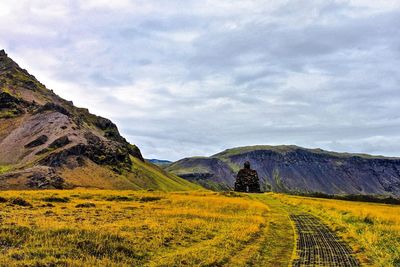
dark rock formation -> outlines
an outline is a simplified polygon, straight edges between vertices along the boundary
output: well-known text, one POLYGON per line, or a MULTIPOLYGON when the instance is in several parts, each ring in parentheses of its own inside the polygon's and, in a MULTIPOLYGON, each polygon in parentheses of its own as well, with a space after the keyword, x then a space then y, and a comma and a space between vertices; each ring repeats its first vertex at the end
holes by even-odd
POLYGON ((26 103, 6 92, 0 92, 0 118, 10 118, 15 117, 24 113, 23 105, 26 103))
POLYGON ((20 104, 20 100, 17 98, 6 92, 1 92, 0 95, 0 109, 4 109, 15 108, 20 104))
POLYGON ((25 145, 25 148, 33 148, 44 144, 48 141, 48 137, 46 135, 42 135, 40 136, 34 140, 29 143, 25 145))
MULTIPOLYGON (((55 167, 60 167, 64 165, 66 165, 71 168, 80 166, 79 162, 76 158, 74 159, 70 159, 70 157, 75 157, 84 156, 84 154, 86 150, 86 146, 83 144, 78 144, 70 148, 61 151, 52 153, 49 155, 40 160, 39 163, 44 166, 55 167), (69 162, 72 161, 73 163, 69 162)), ((45 151, 41 151, 40 153, 44 153, 48 151, 47 148, 45 151)))
POLYGON ((244 164, 244 168, 239 171, 237 177, 235 184, 235 191, 242 192, 246 192, 255 193, 260 192, 260 185, 258 176, 257 171, 251 169, 250 166, 250 162, 246 161, 244 164))
POLYGON ((85 155, 94 162, 101 165, 107 165, 114 166, 113 170, 119 172, 121 168, 123 169, 130 170, 132 163, 129 156, 129 152, 127 147, 122 144, 118 143, 114 141, 104 141, 88 131, 85 135, 88 143, 86 147, 85 155))
POLYGON ((139 148, 135 145, 129 144, 128 146, 128 150, 129 154, 136 158, 137 158, 143 162, 145 161, 143 157, 139 148))
POLYGON ((10 59, 4 50, 0 50, 0 74, 4 72, 5 72, 9 71, 18 66, 15 62, 10 59))
POLYGON ((62 178, 54 174, 50 175, 44 175, 40 173, 35 173, 30 176, 28 181, 27 184, 28 187, 36 189, 62 189, 66 188, 65 180, 62 178))
POLYGON ((61 148, 67 145, 71 142, 68 137, 69 136, 62 136, 51 143, 48 147, 41 150, 35 153, 35 155, 39 155, 44 154, 48 152, 50 152, 56 149, 61 148))
POLYGON ((39 108, 36 113, 40 113, 46 111, 54 111, 58 112, 67 116, 69 116, 71 115, 69 111, 65 108, 60 105, 59 105, 52 103, 49 102, 39 108))
POLYGON ((70 142, 69 138, 67 137, 69 136, 63 136, 59 138, 52 142, 49 146, 50 149, 55 149, 63 147, 69 144, 70 142))
POLYGON ((126 142, 125 138, 122 137, 119 132, 117 127, 111 120, 101 117, 97 117, 97 118, 94 124, 100 129, 104 131, 104 136, 109 139, 112 140, 119 142, 126 142))
POLYGON ((82 162, 80 157, 84 156, 91 160, 95 163, 101 165, 109 165, 116 172, 121 173, 122 169, 129 171, 132 164, 129 155, 128 149, 124 146, 113 141, 106 141, 101 139, 101 138, 90 132, 86 132, 85 137, 87 141, 87 144, 81 143, 61 151, 52 153, 41 160, 40 163, 45 166, 54 167, 59 167, 66 165, 72 168, 80 166, 82 162))

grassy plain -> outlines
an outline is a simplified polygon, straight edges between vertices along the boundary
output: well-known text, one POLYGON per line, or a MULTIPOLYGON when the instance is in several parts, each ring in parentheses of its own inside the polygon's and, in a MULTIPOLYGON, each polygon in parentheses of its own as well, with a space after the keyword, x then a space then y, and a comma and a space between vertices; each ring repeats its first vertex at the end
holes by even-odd
POLYGON ((87 190, 44 191, 1 191, 0 196, 0 266, 289 266, 294 255, 296 235, 293 225, 289 218, 289 213, 303 211, 312 213, 329 225, 353 247, 363 264, 373 266, 399 266, 400 230, 400 207, 387 205, 291 196, 280 194, 251 194, 219 193, 203 191, 191 192, 172 192, 113 190, 87 190))
POLYGON ((400 206, 396 205, 391 205, 371 203, 336 200, 304 197, 292 196, 281 194, 273 194, 272 197, 289 206, 289 209, 299 209, 314 214, 336 231, 338 235, 350 244, 363 264, 369 266, 400 266, 400 206))
POLYGON ((172 193, 137 191, 73 190, 69 191, 1 191, 0 208, 0 266, 178 266, 241 266, 250 261, 257 262, 256 255, 265 239, 266 214, 270 211, 265 204, 250 199, 246 196, 208 192, 172 193))

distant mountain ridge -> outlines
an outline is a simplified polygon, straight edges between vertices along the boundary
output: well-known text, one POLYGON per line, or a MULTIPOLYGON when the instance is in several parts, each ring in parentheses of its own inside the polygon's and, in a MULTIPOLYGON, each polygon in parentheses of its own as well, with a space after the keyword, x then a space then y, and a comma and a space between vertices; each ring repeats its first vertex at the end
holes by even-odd
POLYGON ((264 190, 271 190, 279 192, 293 192, 306 193, 319 192, 329 194, 368 194, 400 196, 400 158, 367 155, 363 154, 341 153, 326 151, 319 149, 308 149, 296 146, 259 146, 242 147, 229 149, 209 157, 202 157, 186 158, 173 163, 165 169, 187 180, 196 182, 210 189, 223 190, 232 188, 238 171, 243 165, 245 161, 250 161, 253 169, 257 170, 264 190))
POLYGON ((165 167, 173 162, 168 160, 152 159, 144 159, 147 161, 151 163, 161 167, 165 167))
POLYGON ((87 109, 75 107, 71 101, 64 100, 48 89, 33 76, 23 69, 9 57, 4 50, 0 50, 0 189, 57 188, 87 187, 121 189, 151 189, 173 190, 198 189, 199 187, 176 176, 168 173, 153 165, 145 162, 138 147, 129 143, 120 134, 115 124, 109 120, 92 114, 87 109))

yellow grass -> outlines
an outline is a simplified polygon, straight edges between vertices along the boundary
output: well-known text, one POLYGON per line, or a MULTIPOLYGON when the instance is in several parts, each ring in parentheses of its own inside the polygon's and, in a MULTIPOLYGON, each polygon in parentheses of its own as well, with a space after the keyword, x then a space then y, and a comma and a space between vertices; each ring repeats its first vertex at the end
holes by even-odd
POLYGON ((221 265, 232 266, 245 265, 251 261, 256 262, 255 256, 260 250, 265 239, 266 222, 268 207, 264 204, 244 196, 240 197, 209 192, 173 193, 138 191, 73 190, 69 191, 6 191, 0 193, 4 203, 0 203, 0 266, 45 266, 53 264, 64 266, 210 266, 221 265), (12 204, 12 200, 18 197, 29 202, 33 207, 12 204), (77 207, 78 204, 93 203, 94 207, 77 207))
POLYGON ((282 202, 290 205, 294 208, 299 208, 318 216, 326 223, 332 227, 345 240, 349 242, 358 255, 363 264, 373 266, 400 266, 400 206, 370 203, 324 199, 289 196, 281 194, 274 194, 273 196, 282 202))
POLYGON ((114 190, 80 190, 64 191, 0 191, 0 266, 203 266, 289 266, 293 257, 295 232, 288 214, 302 210, 316 215, 338 232, 356 251, 363 264, 374 266, 399 266, 400 228, 400 207, 387 205, 289 196, 281 194, 244 194, 204 192, 171 192, 114 190))

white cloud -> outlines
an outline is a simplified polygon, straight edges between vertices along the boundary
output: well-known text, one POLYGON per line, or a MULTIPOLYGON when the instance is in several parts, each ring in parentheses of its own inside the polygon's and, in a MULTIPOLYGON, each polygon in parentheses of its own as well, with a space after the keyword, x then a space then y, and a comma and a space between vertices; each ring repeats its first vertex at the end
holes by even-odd
POLYGON ((97 8, 112 9, 125 9, 134 8, 135 6, 133 2, 134 1, 126 0, 115 0, 111 1, 107 0, 89 0, 85 1, 80 1, 80 7, 83 9, 93 9, 97 8))
POLYGON ((0 43, 13 58, 59 95, 97 114, 113 119, 127 138, 142 149, 145 156, 172 159, 194 155, 209 155, 232 146, 259 144, 295 144, 343 151, 375 153, 400 156, 398 144, 400 118, 398 114, 400 71, 400 39, 397 33, 400 26, 400 5, 398 1, 263 1, 156 1, 143 0, 91 1, 6 1, 0 2, 0 43))

